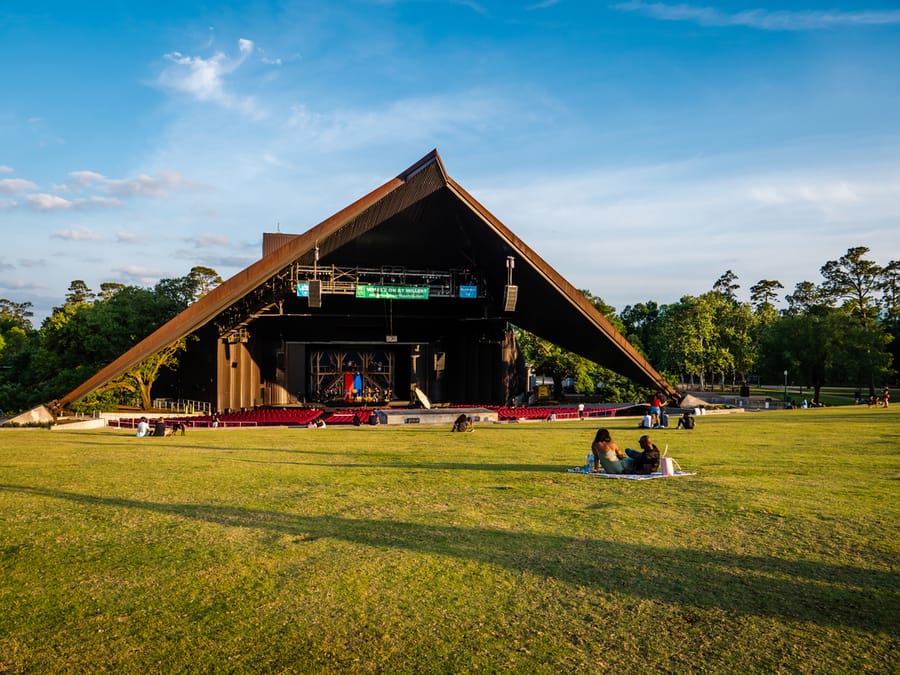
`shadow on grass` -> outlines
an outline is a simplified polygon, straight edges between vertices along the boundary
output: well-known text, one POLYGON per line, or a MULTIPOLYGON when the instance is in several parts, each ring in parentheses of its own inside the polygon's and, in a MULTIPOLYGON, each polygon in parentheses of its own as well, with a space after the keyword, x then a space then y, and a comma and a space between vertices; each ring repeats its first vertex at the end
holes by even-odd
POLYGON ((138 509, 229 527, 241 527, 299 537, 303 540, 332 539, 366 546, 405 550, 417 553, 443 555, 551 578, 570 584, 589 586, 605 592, 748 615, 788 619, 871 632, 895 632, 900 605, 894 573, 820 562, 794 561, 765 556, 741 555, 686 548, 675 549, 609 540, 368 519, 356 519, 333 516, 307 516, 237 507, 196 504, 172 504, 104 497, 27 486, 0 484, 0 490, 75 502, 91 506, 138 509))
MULTIPOLYGON (((336 461, 331 463, 311 462, 284 460, 279 461, 269 460, 232 459, 236 462, 256 464, 272 464, 310 466, 343 469, 350 467, 357 469, 369 468, 374 469, 427 470, 492 471, 543 472, 564 473, 564 467, 558 464, 493 464, 484 462, 480 463, 431 462, 375 463, 362 463, 351 460, 346 462, 336 461)), ((335 453, 324 453, 333 455, 335 453)))

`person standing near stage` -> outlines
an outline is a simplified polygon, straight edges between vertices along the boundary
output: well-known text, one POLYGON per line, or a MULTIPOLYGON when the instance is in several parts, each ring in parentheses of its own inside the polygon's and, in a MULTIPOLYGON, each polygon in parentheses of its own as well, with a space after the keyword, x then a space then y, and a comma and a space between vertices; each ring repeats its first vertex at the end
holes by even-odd
POLYGON ((660 416, 662 403, 658 395, 654 395, 650 406, 651 426, 653 428, 659 428, 660 420, 660 416))

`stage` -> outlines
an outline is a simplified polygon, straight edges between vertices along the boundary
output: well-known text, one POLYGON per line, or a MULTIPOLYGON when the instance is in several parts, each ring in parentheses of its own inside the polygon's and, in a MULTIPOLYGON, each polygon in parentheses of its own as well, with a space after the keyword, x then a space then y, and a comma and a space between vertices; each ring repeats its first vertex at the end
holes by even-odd
POLYGON ((386 408, 380 409, 381 423, 393 426, 402 425, 446 425, 449 431, 456 419, 462 414, 471 417, 476 426, 480 423, 498 423, 498 413, 494 410, 477 407, 471 408, 434 408, 430 409, 420 408, 413 409, 407 408, 386 408))

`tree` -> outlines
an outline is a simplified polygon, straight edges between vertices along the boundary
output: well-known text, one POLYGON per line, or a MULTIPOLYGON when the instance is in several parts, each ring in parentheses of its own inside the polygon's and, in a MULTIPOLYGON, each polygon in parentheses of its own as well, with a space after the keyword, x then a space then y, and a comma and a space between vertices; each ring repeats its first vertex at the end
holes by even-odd
POLYGON ((751 302, 758 311, 764 305, 773 306, 773 301, 778 297, 778 289, 784 289, 783 285, 778 280, 770 280, 764 279, 759 281, 750 288, 751 296, 751 302))
POLYGON ((654 301, 650 300, 645 303, 638 303, 633 306, 626 306, 619 315, 624 327, 623 333, 626 337, 636 348, 642 352, 651 363, 662 363, 665 344, 660 334, 661 326, 661 307, 654 301))
POLYGON ((736 283, 738 277, 729 269, 719 277, 719 278, 714 284, 712 290, 734 301, 736 300, 736 292, 740 287, 740 285, 736 283))
POLYGON ((32 302, 17 303, 7 299, 3 298, 0 301, 0 330, 16 327, 26 330, 32 330, 31 318, 34 314, 31 310, 32 302))
POLYGON ((65 305, 77 305, 92 302, 96 296, 83 280, 73 280, 70 284, 65 300, 65 305))
POLYGON ((801 281, 796 284, 794 293, 784 296, 789 306, 785 314, 792 315, 796 315, 805 313, 818 306, 824 306, 824 296, 822 292, 816 285, 809 281, 801 281))
POLYGON ((178 367, 180 354, 186 350, 187 344, 187 338, 182 338, 167 346, 125 373, 120 377, 101 388, 98 393, 121 391, 126 391, 139 396, 142 410, 147 410, 152 406, 151 390, 153 385, 158 378, 162 367, 174 370, 178 367))
POLYGON ((870 250, 866 247, 854 247, 838 260, 827 261, 820 271, 825 280, 821 287, 824 295, 830 299, 843 302, 850 310, 852 315, 863 321, 874 320, 877 316, 877 305, 875 293, 881 286, 884 269, 875 262, 862 258, 870 250))
POLYGON ((590 375, 591 371, 596 369, 596 364, 576 354, 567 351, 527 331, 517 329, 516 342, 526 360, 537 374, 547 375, 553 379, 554 387, 554 398, 560 400, 564 397, 563 381, 569 378, 573 379, 575 391, 585 393, 594 392, 594 382, 590 375))
POLYGON ((218 274, 214 269, 203 266, 195 266, 190 270, 188 277, 195 283, 195 290, 194 295, 195 299, 200 299, 208 293, 214 288, 223 282, 222 278, 218 274))
POLYGON ((98 298, 101 301, 105 301, 110 299, 118 292, 127 287, 123 284, 114 282, 103 282, 100 286, 100 292, 98 298))

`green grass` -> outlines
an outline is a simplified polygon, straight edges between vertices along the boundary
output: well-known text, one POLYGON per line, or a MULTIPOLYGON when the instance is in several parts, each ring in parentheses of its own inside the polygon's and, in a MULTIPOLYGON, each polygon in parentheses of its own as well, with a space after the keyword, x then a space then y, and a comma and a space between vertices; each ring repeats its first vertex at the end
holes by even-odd
MULTIPOLYGON (((350 428, 193 431, 183 438, 137 439, 119 431, 0 430, 0 672, 590 672, 896 672, 900 607, 898 509, 900 409, 846 408, 702 416, 695 431, 660 430, 655 437, 694 477, 638 482, 566 474, 563 469, 582 462, 598 422, 479 426, 475 434, 452 434, 445 428, 350 428)), ((635 448, 639 433, 632 420, 609 420, 615 440, 635 448)))

